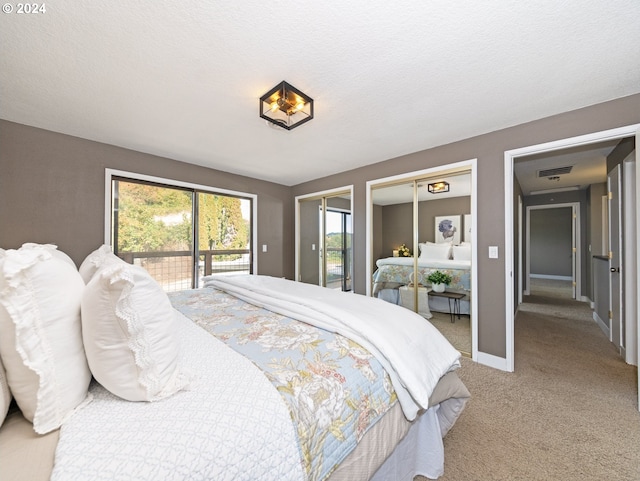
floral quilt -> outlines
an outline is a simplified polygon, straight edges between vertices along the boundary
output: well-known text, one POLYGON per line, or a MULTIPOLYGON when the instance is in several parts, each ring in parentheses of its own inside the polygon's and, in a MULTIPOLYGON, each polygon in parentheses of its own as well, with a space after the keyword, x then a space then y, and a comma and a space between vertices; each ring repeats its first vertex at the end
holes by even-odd
POLYGON ((353 449, 369 428, 398 401, 387 373, 373 356, 358 344, 344 337, 258 307, 216 289, 206 288, 171 293, 170 298, 174 307, 197 324, 249 359, 262 370, 288 404, 298 437, 301 459, 309 480, 324 480, 353 449))
MULTIPOLYGON (((413 280, 414 267, 407 265, 394 265, 388 264, 379 266, 373 274, 374 292, 375 296, 381 289, 388 288, 396 288, 402 285, 409 285, 413 280)), ((470 291, 471 279, 471 273, 469 269, 418 266, 417 277, 419 284, 425 285, 429 284, 427 278, 431 272, 438 270, 451 276, 453 280, 447 289, 457 291, 470 291)))

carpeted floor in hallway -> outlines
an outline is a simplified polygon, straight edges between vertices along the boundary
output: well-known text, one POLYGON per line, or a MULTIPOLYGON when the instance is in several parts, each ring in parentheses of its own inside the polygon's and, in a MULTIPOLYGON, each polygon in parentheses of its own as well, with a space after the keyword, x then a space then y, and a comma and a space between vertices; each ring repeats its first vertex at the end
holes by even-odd
POLYGON ((637 410, 637 368, 626 364, 594 321, 588 304, 575 301, 559 286, 548 288, 543 285, 526 297, 517 314, 515 329, 515 372, 507 373, 474 363, 463 357, 460 376, 470 390, 472 397, 460 419, 445 439, 445 473, 441 481, 528 480, 617 480, 640 480, 640 414, 637 410))

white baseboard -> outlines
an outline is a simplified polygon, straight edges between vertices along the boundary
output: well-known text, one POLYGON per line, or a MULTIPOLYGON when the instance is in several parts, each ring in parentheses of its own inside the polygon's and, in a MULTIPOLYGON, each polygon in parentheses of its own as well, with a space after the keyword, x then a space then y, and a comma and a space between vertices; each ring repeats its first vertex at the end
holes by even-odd
POLYGON ((598 316, 597 312, 593 311, 593 318, 595 321, 605 334, 608 340, 610 337, 610 329, 604 321, 598 316))
POLYGON ((535 274, 530 274, 530 277, 533 278, 543 279, 558 280, 572 281, 573 280, 572 276, 559 276, 555 275, 535 274))
POLYGON ((479 352, 477 354, 476 361, 481 364, 500 370, 510 372, 512 371, 508 367, 506 358, 498 357, 487 353, 479 352))

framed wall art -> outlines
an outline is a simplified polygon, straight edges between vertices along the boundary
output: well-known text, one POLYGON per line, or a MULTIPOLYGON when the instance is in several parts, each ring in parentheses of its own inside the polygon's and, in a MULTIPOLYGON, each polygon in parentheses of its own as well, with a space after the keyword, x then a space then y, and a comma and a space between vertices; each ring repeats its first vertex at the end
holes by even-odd
POLYGON ((452 215, 448 216, 435 216, 435 243, 450 243, 454 245, 459 244, 461 235, 461 215, 452 215))

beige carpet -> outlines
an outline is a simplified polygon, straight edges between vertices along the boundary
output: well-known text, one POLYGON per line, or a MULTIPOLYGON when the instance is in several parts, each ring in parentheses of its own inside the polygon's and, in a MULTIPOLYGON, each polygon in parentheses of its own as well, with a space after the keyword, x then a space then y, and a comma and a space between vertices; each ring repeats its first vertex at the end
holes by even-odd
POLYGON ((516 346, 515 373, 506 373, 477 364, 463 357, 460 376, 473 395, 461 417, 445 439, 445 473, 441 481, 528 480, 640 480, 640 414, 637 410, 637 369, 624 363, 612 345, 592 319, 588 304, 573 301, 563 292, 553 289, 549 292, 532 288, 516 318, 515 337, 516 346))
POLYGON ((431 311, 433 317, 429 320, 449 341, 454 347, 466 355, 470 357, 472 350, 472 345, 470 319, 470 315, 461 315, 459 319, 455 316, 455 322, 452 323, 450 314, 433 311, 431 311))

